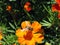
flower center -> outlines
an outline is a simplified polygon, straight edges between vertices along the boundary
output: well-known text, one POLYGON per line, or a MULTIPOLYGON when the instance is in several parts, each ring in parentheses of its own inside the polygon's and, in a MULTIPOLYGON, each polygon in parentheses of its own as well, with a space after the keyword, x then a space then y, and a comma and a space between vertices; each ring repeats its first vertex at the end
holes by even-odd
POLYGON ((33 28, 28 26, 25 27, 29 30, 33 30, 33 28))
POLYGON ((24 39, 27 40, 31 40, 33 36, 32 33, 32 31, 28 31, 26 34, 25 36, 24 34, 24 39))

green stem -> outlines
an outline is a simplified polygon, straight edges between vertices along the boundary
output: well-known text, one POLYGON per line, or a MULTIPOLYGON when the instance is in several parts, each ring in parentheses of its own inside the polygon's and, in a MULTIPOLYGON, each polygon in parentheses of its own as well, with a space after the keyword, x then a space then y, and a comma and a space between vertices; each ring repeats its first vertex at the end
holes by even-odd
POLYGON ((16 19, 15 21, 15 15, 13 15, 13 12, 11 15, 13 19, 13 21, 17 29, 16 19))
POLYGON ((32 18, 29 13, 25 10, 24 10, 28 17, 32 20, 32 18))

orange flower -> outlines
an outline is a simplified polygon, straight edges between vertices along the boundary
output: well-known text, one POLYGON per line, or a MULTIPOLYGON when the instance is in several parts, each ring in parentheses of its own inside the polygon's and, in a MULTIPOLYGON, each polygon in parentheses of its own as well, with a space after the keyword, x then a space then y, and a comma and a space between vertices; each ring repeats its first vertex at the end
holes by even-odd
POLYGON ((60 19, 60 13, 58 13, 58 19, 60 19))
POLYGON ((20 44, 21 45, 25 44, 28 45, 35 45, 35 43, 41 43, 44 38, 43 34, 39 32, 43 32, 42 31, 41 27, 41 23, 40 25, 37 21, 34 21, 31 25, 30 21, 25 21, 21 23, 21 25, 22 29, 18 28, 20 29, 16 30, 16 36, 18 37, 18 41, 20 44), (38 32, 40 33, 35 33, 38 32), (40 30, 41 31, 39 31, 39 30, 40 30))
POLYGON ((20 45, 26 45, 24 44, 29 45, 35 45, 35 43, 42 43, 42 41, 44 38, 43 34, 39 33, 34 33, 30 30, 18 30, 20 29, 16 30, 16 34, 18 38, 18 41, 20 45))
POLYGON ((6 10, 11 11, 12 8, 9 4, 6 8, 6 10))
POLYGON ((30 10, 31 12, 31 9, 30 4, 31 6, 30 2, 26 2, 24 6, 24 9, 29 12, 30 10))
POLYGON ((60 5, 60 0, 55 0, 56 3, 60 5))
POLYGON ((52 12, 56 12, 54 11, 60 12, 60 6, 57 4, 52 4, 52 12))

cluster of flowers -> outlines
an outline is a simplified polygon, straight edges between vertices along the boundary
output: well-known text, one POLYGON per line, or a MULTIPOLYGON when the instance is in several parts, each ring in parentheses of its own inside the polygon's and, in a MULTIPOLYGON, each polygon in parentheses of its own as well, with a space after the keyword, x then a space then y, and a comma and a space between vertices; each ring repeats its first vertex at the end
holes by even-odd
MULTIPOLYGON (((42 43, 42 42, 44 39, 44 30, 42 29, 42 25, 36 21, 33 21, 32 23, 29 21, 25 21, 21 23, 21 28, 18 28, 16 31, 17 40, 20 45, 35 45, 37 43, 42 43)), ((56 12, 57 10, 58 14, 58 18, 60 19, 60 0, 55 0, 56 4, 52 4, 52 12, 56 12)), ((29 12, 30 11, 32 10, 31 5, 31 3, 30 2, 26 2, 24 5, 24 9, 29 12)), ((6 10, 11 11, 12 9, 12 8, 9 4, 6 8, 6 10)), ((0 40, 2 40, 3 36, 1 32, 0 33, 0 40)), ((16 45, 15 43, 14 45, 16 45)))
POLYGON ((56 4, 52 4, 52 12, 56 12, 54 11, 58 12, 58 17, 60 20, 60 0, 55 0, 56 4))
MULTIPOLYGON (((42 43, 42 42, 44 38, 44 30, 40 27, 42 27, 42 25, 36 21, 35 20, 32 24, 30 21, 25 21, 21 23, 21 28, 17 29, 16 31, 16 35, 18 39, 19 40, 17 40, 20 45, 35 45, 37 43, 42 43)), ((24 5, 24 9, 29 12, 30 11, 32 10, 31 5, 31 3, 30 2, 26 2, 24 5)), ((12 10, 12 6, 8 5, 6 8, 7 11, 11 11, 12 10)), ((12 44, 15 45, 17 44, 12 44)), ((1 37, 0 36, 0 38, 1 38, 1 37)))

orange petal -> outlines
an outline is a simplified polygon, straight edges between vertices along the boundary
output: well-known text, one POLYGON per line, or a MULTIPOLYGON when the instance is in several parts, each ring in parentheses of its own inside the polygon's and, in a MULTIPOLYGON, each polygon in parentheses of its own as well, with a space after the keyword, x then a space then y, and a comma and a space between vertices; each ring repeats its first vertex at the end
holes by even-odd
POLYGON ((16 30, 16 36, 19 37, 23 37, 23 36, 25 32, 20 29, 16 30))
POLYGON ((24 28, 32 26, 31 25, 30 21, 25 21, 21 23, 21 27, 24 28))
POLYGON ((56 3, 60 5, 60 0, 55 0, 56 3))
POLYGON ((29 12, 30 10, 31 12, 31 7, 26 8, 24 9, 29 12))
POLYGON ((30 2, 26 2, 25 5, 31 5, 31 3, 30 2))
POLYGON ((35 42, 32 41, 28 44, 26 45, 35 45, 35 42))
POLYGON ((32 24, 33 32, 37 32, 41 29, 42 25, 40 24, 36 21, 35 20, 32 24))
POLYGON ((28 5, 24 5, 24 9, 27 9, 28 7, 28 5))
POLYGON ((29 45, 35 45, 36 42, 35 41, 33 37, 32 39, 28 41, 29 42, 25 44, 29 45))
POLYGON ((44 36, 42 34, 38 33, 36 34, 34 34, 35 41, 38 43, 41 43, 44 38, 44 36))
POLYGON ((25 42, 24 38, 18 38, 18 43, 22 45, 23 44, 25 44, 25 42))

